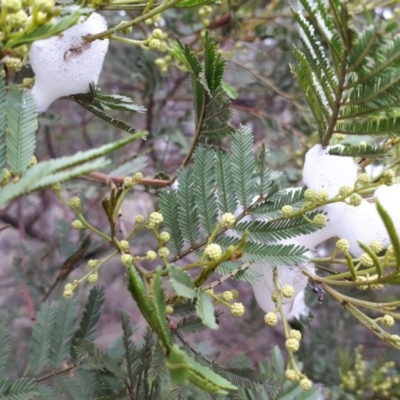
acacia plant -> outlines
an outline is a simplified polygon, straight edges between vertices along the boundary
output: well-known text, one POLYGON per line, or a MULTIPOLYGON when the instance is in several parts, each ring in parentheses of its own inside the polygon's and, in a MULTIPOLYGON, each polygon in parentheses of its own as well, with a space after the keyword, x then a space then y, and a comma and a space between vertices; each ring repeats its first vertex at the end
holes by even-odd
POLYGON ((72 246, 59 271, 42 268, 41 261, 25 246, 23 259, 16 257, 14 266, 30 289, 25 294, 33 314, 29 349, 20 372, 13 360, 12 311, 5 312, 0 325, 0 399, 314 399, 321 396, 362 396, 366 398, 395 398, 399 384, 394 363, 367 366, 358 347, 354 366, 342 348, 340 370, 336 385, 326 381, 296 357, 299 348, 312 349, 313 338, 306 341, 308 310, 304 300, 306 288, 316 293, 322 306, 333 298, 344 322, 350 314, 383 344, 400 350, 400 338, 395 331, 399 304, 391 288, 399 283, 400 253, 400 216, 397 203, 400 193, 397 175, 399 157, 400 31, 389 2, 301 1, 301 10, 276 3, 250 2, 220 5, 214 0, 165 0, 160 2, 128 0, 67 2, 2 0, 0 16, 0 47, 3 68, 0 77, 0 166, 2 170, 0 206, 5 208, 37 191, 51 190, 58 203, 72 215, 66 236, 78 233, 78 245, 67 240, 60 248, 72 246), (240 68, 246 67, 231 55, 242 46, 221 47, 213 32, 226 18, 231 22, 227 33, 245 42, 252 33, 266 39, 265 21, 288 17, 299 33, 290 50, 290 69, 298 85, 286 92, 251 68, 249 72, 291 103, 301 129, 301 151, 296 152, 304 182, 288 189, 283 172, 271 169, 273 155, 247 125, 233 125, 233 109, 240 109, 234 84, 225 76, 226 58, 240 68), (179 85, 190 86, 193 106, 190 143, 181 147, 179 166, 171 172, 145 177, 146 157, 158 158, 154 147, 136 157, 147 135, 155 143, 151 120, 155 102, 153 82, 160 73, 171 76, 180 70, 179 85), (269 359, 255 366, 250 357, 240 353, 223 360, 203 354, 192 343, 189 333, 219 329, 221 319, 246 317, 246 310, 239 296, 242 286, 251 284, 267 326, 281 326, 285 352, 273 347, 269 359), (71 155, 40 161, 38 122, 47 127, 46 110, 59 97, 73 101, 94 115, 102 128, 108 124, 124 134, 124 138, 71 155), (144 91, 153 94, 145 108, 125 94, 104 94, 97 82, 109 44, 127 46, 126 55, 140 51, 145 67, 160 70, 155 76, 149 75, 144 91), (115 260, 126 268, 125 286, 131 300, 120 313, 120 336, 108 349, 96 343, 96 330, 105 304, 107 283, 101 279, 115 260), (127 215, 124 211, 128 201, 137 199, 144 189, 158 199, 149 215, 127 215), (82 175, 108 193, 89 202, 82 186, 72 186, 82 175), (135 307, 148 325, 142 339, 137 339, 129 314, 135 307), (189 25, 197 18, 197 28, 188 37, 182 34, 187 27, 173 28, 180 18, 189 25), (133 113, 147 115, 147 129, 129 122, 133 113), (241 281, 237 291, 219 289, 228 279, 241 281), (317 247, 330 239, 336 243, 323 258, 317 247), (101 205, 101 224, 91 213, 93 202, 101 205), (87 286, 94 284, 82 308, 78 299, 87 286), (374 11, 380 4, 392 17, 383 18, 374 11), (23 76, 30 59, 35 80, 23 76), (116 167, 120 154, 128 155, 126 166, 116 167), (129 21, 119 21, 114 15, 122 10, 129 21), (44 277, 50 271, 57 277, 51 282, 44 277), (215 10, 215 21, 208 20, 215 10), (30 293, 38 297, 32 302, 30 293))

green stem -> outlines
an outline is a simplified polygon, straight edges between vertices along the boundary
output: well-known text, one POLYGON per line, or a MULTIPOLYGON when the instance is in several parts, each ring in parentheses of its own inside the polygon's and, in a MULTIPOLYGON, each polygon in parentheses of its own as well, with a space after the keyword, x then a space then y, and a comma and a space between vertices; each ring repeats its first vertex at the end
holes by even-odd
POLYGON ((85 226, 87 228, 101 237, 107 241, 110 242, 112 241, 110 237, 99 230, 91 225, 84 217, 81 213, 77 213, 77 215, 81 221, 85 226))

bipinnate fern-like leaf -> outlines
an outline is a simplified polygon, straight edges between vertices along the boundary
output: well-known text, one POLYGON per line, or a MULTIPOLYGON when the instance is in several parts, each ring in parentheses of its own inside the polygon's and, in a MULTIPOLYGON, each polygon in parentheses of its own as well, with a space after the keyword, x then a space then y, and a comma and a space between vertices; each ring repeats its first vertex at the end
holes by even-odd
MULTIPOLYGON (((261 373, 266 374, 274 379, 275 384, 270 385, 260 388, 257 392, 258 398, 265 400, 279 399, 284 400, 292 399, 311 400, 318 398, 319 389, 316 387, 312 387, 309 391, 304 391, 298 383, 289 381, 285 378, 286 365, 285 360, 278 346, 274 346, 271 351, 271 361, 261 363, 260 366, 261 373)), ((246 389, 240 389, 239 392, 241 397, 240 398, 244 400, 256 400, 255 393, 246 389)), ((301 363, 298 361, 298 367, 301 368, 301 363)))
POLYGON ((56 390, 59 394, 65 396, 66 400, 71 400, 84 399, 85 397, 84 393, 79 385, 72 379, 66 376, 58 376, 54 379, 53 384, 56 390))
POLYGON ((318 0, 313 3, 309 0, 300 0, 307 14, 307 18, 299 11, 294 11, 294 15, 299 28, 299 34, 304 46, 300 49, 295 47, 294 51, 298 62, 298 68, 293 70, 300 85, 305 93, 316 123, 322 144, 326 145, 334 133, 343 133, 355 135, 400 135, 399 123, 400 69, 400 39, 397 35, 388 39, 388 33, 383 33, 382 26, 370 20, 364 29, 356 32, 352 26, 351 16, 347 9, 349 3, 341 0, 333 0, 329 1, 330 13, 322 0, 318 0))
POLYGON ((216 181, 217 201, 219 210, 223 213, 230 213, 234 214, 236 212, 238 204, 238 200, 234 191, 232 190, 233 186, 233 178, 231 166, 231 159, 228 153, 219 150, 216 154, 215 176, 216 181))
POLYGON ((55 324, 56 308, 47 303, 42 305, 36 317, 36 322, 33 328, 31 342, 29 357, 29 364, 30 370, 36 374, 42 370, 48 363, 50 356, 52 337, 55 324))
POLYGON ((205 43, 205 59, 204 63, 205 67, 204 73, 208 88, 211 94, 212 94, 221 86, 222 82, 222 78, 224 73, 225 67, 225 62, 222 58, 220 54, 217 50, 209 32, 210 31, 206 31, 204 39, 205 43))
POLYGON ((220 0, 182 0, 175 5, 175 7, 180 8, 184 8, 195 7, 204 5, 215 4, 220 4, 220 0))
POLYGON ((4 321, 3 320, 0 324, 0 376, 4 376, 4 372, 9 358, 11 348, 10 345, 10 326, 4 321))
POLYGON ((114 110, 131 111, 142 113, 146 111, 145 107, 134 104, 132 99, 128 97, 123 95, 113 94, 102 94, 99 88, 93 84, 89 84, 89 92, 80 94, 74 96, 78 102, 82 102, 86 104, 91 105, 98 109, 102 111, 114 110))
POLYGON ((53 387, 49 386, 46 384, 41 382, 41 383, 36 384, 37 394, 35 397, 35 400, 59 400, 60 396, 58 395, 53 387))
POLYGON ((217 208, 214 188, 215 182, 215 173, 214 169, 215 165, 215 152, 211 149, 198 147, 194 154, 194 159, 195 161, 193 169, 194 191, 194 198, 198 214, 201 227, 209 234, 213 231, 217 222, 217 208))
POLYGON ((121 379, 126 379, 126 371, 118 364, 117 360, 113 359, 108 353, 97 348, 92 341, 85 339, 77 339, 74 346, 74 350, 77 356, 81 360, 87 359, 90 363, 93 370, 106 371, 110 372, 115 376, 121 379))
POLYGON ((245 282, 252 283, 256 283, 260 281, 263 276, 258 272, 248 268, 249 267, 245 268, 240 264, 234 262, 228 261, 219 265, 217 269, 217 273, 223 276, 227 276, 232 279, 245 282))
POLYGON ((258 392, 262 388, 272 394, 278 394, 280 383, 278 378, 275 374, 262 372, 258 371, 254 368, 253 364, 245 354, 238 354, 229 359, 223 366, 217 366, 216 371, 228 379, 239 388, 248 388, 258 392))
POLYGON ((169 242, 172 247, 174 252, 177 254, 181 251, 184 242, 180 226, 177 222, 179 214, 178 212, 179 208, 177 193, 175 190, 162 190, 160 194, 159 199, 160 209, 164 219, 164 223, 167 231, 170 235, 170 240, 169 242))
MULTIPOLYGON (((101 314, 101 308, 104 302, 105 298, 105 292, 104 287, 96 285, 91 289, 78 329, 74 334, 71 342, 73 347, 77 344, 78 340, 83 339, 93 340, 96 334, 95 330, 96 326, 101 314)), ((72 354, 75 356, 74 350, 72 348, 72 354)))
MULTIPOLYGON (((305 234, 316 232, 319 228, 314 224, 301 216, 292 218, 269 221, 255 221, 241 222, 235 225, 235 230, 242 233, 248 231, 251 238, 255 240, 266 242, 273 242, 294 237, 305 234)), ((313 212, 306 215, 311 219, 319 212, 313 212)))
POLYGON ((4 77, 0 72, 0 170, 4 168, 6 163, 6 91, 4 77))
POLYGON ((199 316, 195 315, 190 315, 190 316, 182 318, 177 324, 177 328, 179 331, 186 332, 196 332, 201 331, 207 329, 202 320, 199 316))
POLYGON ((179 60, 183 62, 190 72, 195 116, 195 136, 199 138, 215 138, 220 139, 229 135, 234 131, 229 122, 232 116, 232 111, 229 109, 230 101, 229 97, 222 87, 222 79, 225 67, 225 62, 217 50, 216 46, 208 32, 205 33, 205 59, 203 68, 198 58, 187 45, 184 46, 178 41, 179 46, 174 46, 174 54, 179 60))
POLYGON ((284 205, 291 205, 296 212, 302 205, 304 201, 304 193, 307 188, 299 188, 294 190, 288 190, 284 189, 279 191, 268 197, 268 199, 261 203, 255 206, 252 210, 252 214, 257 217, 272 218, 283 216, 281 210, 284 205))
POLYGON ((179 175, 177 180, 179 187, 177 191, 178 209, 178 222, 184 239, 190 244, 195 244, 199 236, 200 227, 199 224, 199 216, 195 206, 194 193, 194 187, 193 172, 192 168, 185 168, 179 175))
POLYGON ((271 190, 273 186, 278 186, 275 181, 279 178, 279 174, 273 172, 268 168, 267 161, 269 153, 265 146, 265 143, 262 143, 257 153, 255 169, 257 179, 256 186, 256 191, 258 196, 262 197, 271 195, 271 190))
POLYGON ((367 157, 370 159, 383 159, 388 156, 387 151, 387 147, 385 142, 381 143, 366 143, 359 145, 347 145, 339 147, 335 146, 329 150, 329 154, 342 156, 357 157, 367 157))
POLYGON ((21 378, 14 381, 9 380, 0 378, 0 400, 31 400, 38 393, 37 389, 37 385, 33 379, 25 378, 21 378))
POLYGON ((35 150, 36 142, 37 116, 36 105, 32 96, 29 92, 23 91, 14 86, 10 90, 7 97, 7 108, 6 112, 7 128, 6 142, 7 154, 7 161, 12 173, 18 175, 23 175, 28 167, 35 150))
POLYGON ((101 94, 99 90, 96 86, 91 84, 87 93, 76 95, 74 96, 76 101, 83 107, 108 123, 120 129, 132 134, 136 132, 134 128, 120 119, 111 116, 106 113, 106 111, 113 110, 117 110, 144 113, 146 109, 133 103, 132 99, 126 96, 118 95, 107 95, 101 94))
POLYGON ((122 329, 123 333, 123 344, 125 355, 125 362, 126 362, 128 378, 132 388, 134 385, 135 378, 134 374, 135 360, 137 356, 137 351, 136 347, 132 341, 132 337, 133 331, 131 323, 128 315, 124 312, 120 312, 120 316, 122 329))
POLYGON ((102 379, 102 375, 97 371, 93 371, 85 369, 85 364, 83 364, 82 368, 76 368, 74 371, 73 379, 75 383, 79 386, 85 397, 83 398, 91 399, 95 399, 112 394, 112 388, 102 379))
POLYGON ((70 353, 71 343, 71 339, 76 329, 78 308, 76 299, 61 299, 60 304, 57 306, 53 333, 52 334, 50 357, 49 361, 52 368, 59 368, 63 362, 67 359, 70 353))
POLYGON ((255 162, 254 153, 252 148, 253 144, 253 138, 251 130, 243 126, 241 126, 233 135, 231 163, 233 180, 233 187, 236 195, 242 207, 247 208, 252 204, 255 193, 256 186, 255 169, 255 162))
MULTIPOLYGON (((305 253, 309 250, 306 248, 301 246, 297 246, 293 244, 289 245, 276 244, 272 245, 267 245, 264 243, 252 241, 247 241, 241 261, 259 264, 263 264, 267 263, 273 265, 293 265, 301 263, 306 260, 305 253)), ((231 245, 238 246, 239 239, 232 237, 224 237, 217 240, 220 245, 226 248, 231 245)))
POLYGON ((137 132, 137 133, 125 139, 93 149, 82 152, 78 152, 72 156, 68 156, 40 163, 30 168, 22 178, 18 182, 7 185, 0 193, 0 207, 3 207, 14 198, 51 185, 62 182, 103 167, 107 164, 107 161, 102 157, 117 149, 145 136, 146 132, 137 132))

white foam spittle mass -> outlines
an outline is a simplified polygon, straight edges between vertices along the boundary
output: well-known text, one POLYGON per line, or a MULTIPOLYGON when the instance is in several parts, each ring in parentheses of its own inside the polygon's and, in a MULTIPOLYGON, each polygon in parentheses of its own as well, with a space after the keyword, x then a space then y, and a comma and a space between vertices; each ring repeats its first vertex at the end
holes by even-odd
POLYGON ((84 37, 88 35, 100 33, 107 29, 107 24, 104 18, 98 13, 92 13, 88 18, 82 17, 79 22, 59 35, 43 40, 36 41, 32 44, 29 57, 35 76, 35 84, 31 92, 37 104, 37 112, 44 112, 58 98, 65 96, 88 92, 90 83, 97 84, 105 56, 108 49, 109 40, 98 40, 91 42, 85 42, 84 37))
POLYGON ((356 207, 344 204, 342 204, 342 209, 340 221, 335 228, 336 234, 339 238, 348 239, 350 246, 350 253, 358 258, 364 252, 359 246, 357 242, 358 240, 367 245, 374 241, 380 241, 385 248, 390 244, 387 232, 383 223, 377 211, 374 203, 363 200, 361 204, 356 207))
POLYGON ((303 181, 306 186, 315 190, 324 190, 332 197, 338 194, 340 187, 345 186, 353 186, 357 179, 357 165, 351 157, 345 157, 330 155, 329 150, 333 147, 331 146, 324 148, 319 144, 317 144, 308 151, 305 157, 305 161, 303 171, 303 181))
MULTIPOLYGON (((307 276, 302 273, 303 268, 313 273, 315 269, 313 263, 305 262, 301 264, 289 266, 285 265, 278 265, 276 266, 279 283, 281 287, 287 285, 293 286, 295 296, 290 299, 282 298, 282 306, 286 317, 290 320, 306 313, 308 309, 304 301, 304 290, 308 282, 307 276)), ((269 264, 262 265, 253 265, 250 267, 263 275, 262 279, 259 283, 252 284, 254 294, 257 302, 262 310, 266 313, 274 311, 276 307, 271 298, 272 293, 274 292, 273 273, 273 266, 269 264)), ((306 255, 311 257, 311 252, 306 255)))

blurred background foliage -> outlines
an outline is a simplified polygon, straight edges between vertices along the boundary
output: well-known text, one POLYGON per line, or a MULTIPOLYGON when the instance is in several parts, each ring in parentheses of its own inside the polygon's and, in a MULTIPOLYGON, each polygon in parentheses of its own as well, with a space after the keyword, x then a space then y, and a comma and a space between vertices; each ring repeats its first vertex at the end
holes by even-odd
MULTIPOLYGON (((135 27, 129 38, 145 39, 155 27, 167 32, 171 49, 175 38, 189 44, 194 51, 202 52, 203 30, 207 27, 227 62, 225 80, 232 97, 233 125, 245 124, 253 129, 256 145, 264 141, 270 150, 270 168, 284 172, 283 186, 300 186, 303 155, 317 140, 308 107, 290 71, 290 64, 295 62, 292 45, 300 45, 289 4, 286 0, 259 1, 223 0, 220 6, 212 6, 209 14, 198 9, 170 10, 154 21, 135 27)), ((9 227, 0 233, 0 320, 13 321, 12 339, 14 355, 8 369, 13 377, 21 376, 24 371, 30 333, 36 310, 45 298, 56 299, 60 297, 65 280, 80 276, 88 259, 97 258, 109 250, 108 245, 82 232, 71 231, 72 212, 59 201, 50 189, 16 200, 0 212, 1 227, 9 227)), ((168 52, 153 52, 111 41, 99 85, 103 93, 127 95, 148 110, 143 114, 112 111, 113 115, 135 127, 149 131, 147 139, 132 144, 112 154, 112 164, 103 172, 110 176, 123 176, 140 171, 147 177, 166 177, 174 174, 188 150, 193 132, 192 103, 188 73, 168 52), (169 66, 166 72, 161 70, 159 58, 169 66)), ((400 357, 396 351, 388 352, 384 343, 379 342, 329 298, 319 305, 314 293, 309 290, 308 299, 313 317, 305 323, 305 339, 298 356, 304 364, 304 371, 310 379, 326 388, 324 399, 351 399, 400 398, 395 383, 385 396, 376 388, 390 376, 393 382, 400 367, 400 357), (341 378, 349 371, 356 371, 357 383, 354 387, 341 388, 341 378), (354 349, 360 344, 364 346, 361 353, 367 364, 366 370, 359 367, 354 349)), ((253 361, 261 363, 270 357, 273 345, 283 343, 284 338, 280 328, 265 327, 262 312, 254 301, 250 285, 246 283, 223 282, 224 288, 238 288, 241 300, 246 306, 246 315, 238 320, 223 314, 219 317, 220 329, 214 332, 206 331, 190 336, 193 347, 204 355, 214 355, 220 362, 245 351, 253 361)), ((57 100, 39 120, 36 157, 41 161, 92 148, 124 137, 121 131, 97 118, 74 101, 57 100)), ((139 339, 144 330, 144 323, 124 287, 124 266, 112 261, 100 274, 100 283, 105 284, 107 297, 98 329, 98 344, 103 347, 113 342, 120 333, 117 311, 123 307, 128 311, 139 339)), ((92 223, 101 230, 107 227, 100 200, 109 193, 109 182, 103 178, 84 177, 64 184, 62 191, 67 198, 79 194, 92 223)), ((140 187, 135 189, 125 203, 122 219, 130 227, 137 214, 147 215, 157 207, 157 187, 140 187)), ((398 30, 396 1, 372 1, 363 6, 371 10, 369 16, 382 21, 384 29, 398 30)), ((137 16, 136 11, 103 11, 110 26, 137 16)), ((151 235, 145 231, 134 245, 139 249, 152 249, 151 235)), ((359 24, 365 23, 361 2, 353 1, 350 8, 359 24)), ((82 301, 86 298, 88 289, 83 287, 76 294, 82 301)), ((33 76, 28 66, 16 79, 33 76)), ((385 289, 389 301, 396 289, 385 289)), ((328 243, 320 249, 322 255, 332 245, 328 243)), ((375 296, 371 290, 364 298, 375 296)))

